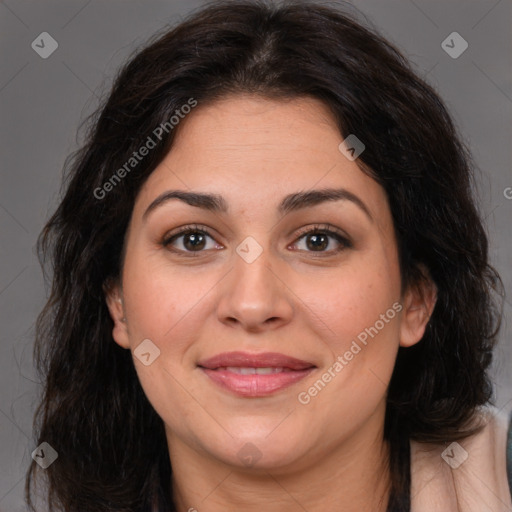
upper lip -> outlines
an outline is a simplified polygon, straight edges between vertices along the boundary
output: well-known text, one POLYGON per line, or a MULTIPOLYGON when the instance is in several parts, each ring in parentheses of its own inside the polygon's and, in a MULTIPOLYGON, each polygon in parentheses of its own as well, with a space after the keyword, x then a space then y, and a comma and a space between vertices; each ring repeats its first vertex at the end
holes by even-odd
POLYGON ((254 368, 263 367, 288 368, 294 370, 302 370, 316 366, 312 363, 279 353, 272 352, 258 353, 252 353, 237 351, 235 352, 227 352, 218 354, 210 358, 200 361, 197 365, 209 369, 216 369, 220 367, 250 367, 254 368))

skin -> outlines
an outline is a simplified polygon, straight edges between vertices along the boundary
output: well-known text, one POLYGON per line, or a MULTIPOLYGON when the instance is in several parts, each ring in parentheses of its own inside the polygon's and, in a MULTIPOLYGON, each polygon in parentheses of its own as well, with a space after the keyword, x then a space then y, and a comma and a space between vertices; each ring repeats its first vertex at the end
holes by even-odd
POLYGON ((181 122, 173 148, 146 181, 137 198, 125 240, 126 252, 120 282, 107 291, 107 303, 114 322, 113 340, 132 352, 146 338, 160 349, 160 356, 147 367, 134 356, 134 362, 143 390, 165 424, 173 475, 174 498, 179 511, 215 512, 235 509, 246 511, 385 511, 388 498, 387 444, 383 440, 385 396, 399 346, 408 347, 420 341, 435 303, 435 287, 431 282, 402 292, 394 225, 385 191, 337 149, 343 139, 328 109, 319 101, 309 98, 276 101, 249 95, 236 95, 205 105, 199 105, 181 122), (278 352, 311 362, 318 367, 305 379, 268 397, 242 398, 218 387, 196 366, 199 360, 232 350, 278 352), (403 307, 308 404, 301 404, 296 396, 311 387, 350 347, 357 335, 372 325, 397 301, 403 307), (280 216, 276 207, 285 195, 306 190, 342 187, 361 198, 373 219, 349 200, 328 201, 280 216), (229 205, 228 213, 212 213, 175 199, 163 203, 143 219, 144 212, 155 198, 169 189, 221 194, 229 205), (332 237, 317 251, 298 230, 328 223, 342 231, 352 244, 345 246, 332 237), (191 248, 190 239, 183 235, 166 248, 161 240, 182 226, 198 224, 209 232, 199 253, 191 248), (248 235, 261 245, 262 254, 249 264, 235 250, 248 235), (249 468, 237 454, 247 442, 256 446, 262 457, 249 468))

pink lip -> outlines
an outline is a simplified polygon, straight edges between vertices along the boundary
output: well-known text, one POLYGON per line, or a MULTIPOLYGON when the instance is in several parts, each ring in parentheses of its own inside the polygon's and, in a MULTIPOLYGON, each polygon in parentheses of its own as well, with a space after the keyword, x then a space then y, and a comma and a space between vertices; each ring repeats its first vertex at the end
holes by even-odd
POLYGON ((288 368, 292 370, 302 370, 316 366, 312 363, 278 353, 270 352, 252 354, 247 352, 238 352, 228 352, 222 353, 205 360, 199 362, 198 366, 209 369, 216 369, 220 367, 281 367, 288 368))
POLYGON ((311 373, 317 367, 311 363, 278 353, 267 353, 253 354, 242 352, 232 352, 220 354, 197 364, 204 373, 218 385, 233 392, 238 395, 246 397, 262 397, 283 389, 301 380, 311 373), (287 370, 279 373, 260 375, 243 375, 227 370, 226 367, 243 367, 252 368, 263 367, 286 368, 287 370))

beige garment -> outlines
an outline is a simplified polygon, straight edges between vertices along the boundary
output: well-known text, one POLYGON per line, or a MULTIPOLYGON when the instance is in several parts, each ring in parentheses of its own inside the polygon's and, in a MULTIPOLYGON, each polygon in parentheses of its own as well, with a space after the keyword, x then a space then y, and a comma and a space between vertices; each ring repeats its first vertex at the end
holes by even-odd
POLYGON ((512 512, 512 503, 506 470, 507 415, 492 407, 487 407, 480 410, 477 418, 484 422, 485 426, 480 432, 458 442, 444 445, 419 443, 411 440, 411 512, 512 512))

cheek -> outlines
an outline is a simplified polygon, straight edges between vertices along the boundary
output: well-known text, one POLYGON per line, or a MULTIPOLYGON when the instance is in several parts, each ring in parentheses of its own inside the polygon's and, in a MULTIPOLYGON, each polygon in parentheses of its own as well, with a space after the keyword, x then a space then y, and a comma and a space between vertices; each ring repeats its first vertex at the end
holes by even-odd
POLYGON ((197 418, 203 416, 204 412, 196 401, 192 400, 187 382, 183 375, 170 366, 164 355, 155 360, 151 366, 144 366, 138 363, 135 364, 138 377, 141 386, 147 399, 151 404, 153 408, 166 425, 172 425, 172 430, 181 432, 184 437, 190 430, 190 417, 197 418))
POLYGON ((190 317, 196 315, 201 308, 201 300, 207 295, 213 284, 213 278, 209 273, 180 268, 176 265, 167 264, 161 256, 156 257, 149 256, 141 251, 140 255, 135 252, 126 259, 123 283, 123 288, 132 337, 141 336, 148 337, 152 336, 162 344, 168 345, 170 339, 183 338, 176 333, 190 332, 193 327, 190 323, 190 317))
POLYGON ((396 338, 398 331, 397 312, 392 305, 400 300, 400 278, 397 266, 390 266, 389 262, 381 253, 377 252, 356 256, 345 266, 340 267, 336 272, 326 273, 323 277, 297 282, 298 295, 305 298, 305 302, 311 311, 310 316, 318 318, 325 334, 324 338, 332 350, 339 354, 349 349, 351 342, 359 336, 363 341, 366 332, 377 324, 377 329, 381 338, 396 338))
POLYGON ((331 355, 324 372, 311 388, 302 390, 309 396, 303 396, 302 404, 311 397, 311 403, 305 408, 320 414, 334 404, 338 404, 331 412, 341 418, 348 413, 355 416, 359 414, 363 417, 376 407, 383 399, 393 370, 399 343, 400 312, 402 307, 400 303, 400 278, 397 266, 389 266, 389 260, 378 252, 353 259, 350 265, 339 269, 336 276, 327 276, 324 282, 316 280, 316 286, 303 286, 301 293, 306 295, 311 319, 321 318, 319 333, 331 355))
POLYGON ((206 280, 194 275, 186 276, 144 254, 138 255, 134 250, 125 260, 123 283, 131 349, 133 353, 142 340, 149 339, 155 344, 159 351, 158 357, 148 366, 141 363, 134 354, 134 364, 141 385, 147 398, 162 419, 176 430, 187 431, 187 416, 192 414, 188 378, 189 368, 184 365, 187 354, 202 324, 199 318, 204 317, 206 301, 199 301, 211 287, 206 280))

